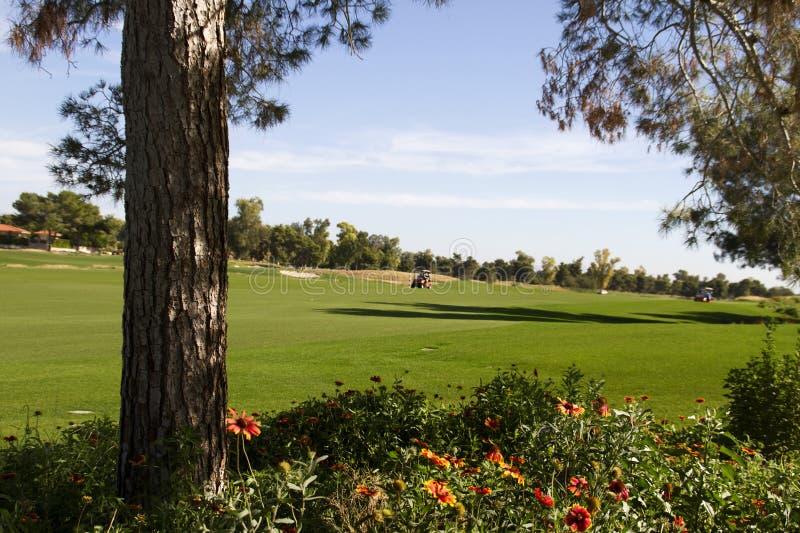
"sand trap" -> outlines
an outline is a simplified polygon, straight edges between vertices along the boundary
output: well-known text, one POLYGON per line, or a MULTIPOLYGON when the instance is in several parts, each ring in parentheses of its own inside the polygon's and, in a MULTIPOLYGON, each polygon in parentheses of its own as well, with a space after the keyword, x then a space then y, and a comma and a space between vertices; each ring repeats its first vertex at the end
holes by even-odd
POLYGON ((60 270, 65 269, 76 270, 80 268, 74 265, 58 264, 53 264, 51 265, 40 265, 36 268, 45 269, 51 269, 60 270))
POLYGON ((280 270, 280 274, 289 277, 303 279, 313 279, 321 277, 317 274, 309 272, 301 272, 284 270, 280 270))
POLYGON ((15 264, 11 263, 13 264, 8 264, 2 265, 8 268, 27 268, 28 266, 29 265, 19 264, 15 264))

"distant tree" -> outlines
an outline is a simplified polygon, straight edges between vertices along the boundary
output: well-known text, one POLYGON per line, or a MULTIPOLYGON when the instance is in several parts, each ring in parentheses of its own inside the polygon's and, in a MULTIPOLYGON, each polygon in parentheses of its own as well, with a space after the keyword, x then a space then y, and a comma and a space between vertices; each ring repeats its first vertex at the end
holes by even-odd
POLYGON ((378 253, 379 261, 378 268, 388 270, 395 270, 400 262, 400 255, 402 251, 399 244, 400 242, 399 238, 382 235, 373 234, 368 237, 369 246, 378 253))
POLYGON ((594 289, 606 289, 613 275, 615 266, 621 259, 617 257, 612 258, 609 251, 606 247, 605 249, 594 251, 594 261, 589 265, 588 274, 591 278, 594 284, 594 289))
POLYGON ((32 231, 48 231, 48 245, 51 244, 57 233, 61 233, 65 238, 70 240, 73 246, 97 246, 97 243, 106 243, 108 238, 103 236, 110 228, 106 225, 98 207, 86 201, 79 195, 71 191, 62 191, 58 193, 49 193, 45 196, 34 193, 22 193, 18 199, 12 205, 19 214, 12 216, 17 225, 32 231))
POLYGON ((583 257, 581 257, 570 263, 561 262, 558 266, 554 280, 557 285, 566 288, 574 288, 580 286, 580 279, 583 273, 583 266, 582 268, 583 257))
POLYGON ((686 297, 691 297, 697 294, 700 289, 700 283, 699 276, 691 275, 685 270, 682 269, 672 275, 674 279, 671 289, 671 294, 686 297))
POLYGON ((789 288, 781 286, 775 286, 777 287, 772 287, 768 289, 767 296, 775 298, 778 297, 787 297, 794 296, 794 292, 789 288))
POLYGON ((414 270, 415 264, 415 254, 412 252, 403 251, 400 255, 400 258, 398 266, 398 270, 405 272, 410 272, 414 270))
POLYGON ((422 269, 433 270, 435 261, 434 255, 430 249, 427 249, 423 251, 416 252, 414 256, 414 269, 422 269))
POLYGON ((724 274, 718 273, 715 277, 709 280, 705 280, 702 284, 706 287, 709 287, 713 289, 714 298, 723 299, 729 297, 729 282, 724 274))
POLYGON ((516 257, 509 262, 510 276, 514 281, 521 283, 532 283, 534 280, 534 258, 523 251, 519 250, 515 251, 516 257))
POLYGON ((685 228, 690 246, 703 238, 715 244, 722 256, 747 265, 779 266, 787 279, 800 279, 800 155, 797 144, 800 137, 800 41, 797 37, 800 15, 796 2, 787 0, 751 1, 641 0, 563 0, 558 18, 563 27, 558 47, 540 52, 546 76, 538 106, 542 113, 558 123, 561 129, 569 128, 580 115, 594 138, 609 142, 619 141, 630 124, 657 146, 692 158, 691 172, 698 182, 665 216, 663 229, 685 228))
POLYGON ((238 213, 228 221, 228 247, 236 258, 263 260, 263 242, 266 238, 267 231, 261 219, 261 213, 264 208, 263 202, 258 196, 247 199, 238 199, 235 204, 238 213))
POLYGON ((654 283, 653 292, 660 294, 669 294, 670 290, 671 283, 669 275, 665 274, 661 274, 656 277, 654 283))
POLYGON ((640 266, 634 271, 635 291, 639 293, 650 293, 655 292, 655 279, 647 273, 646 269, 642 266, 640 266))
POLYGON ((628 268, 623 266, 615 270, 609 283, 608 288, 611 290, 625 292, 636 292, 636 279, 630 272, 628 268))
POLYGON ((549 285, 553 283, 557 272, 557 266, 555 258, 548 256, 543 256, 541 263, 541 267, 537 276, 541 284, 549 285))

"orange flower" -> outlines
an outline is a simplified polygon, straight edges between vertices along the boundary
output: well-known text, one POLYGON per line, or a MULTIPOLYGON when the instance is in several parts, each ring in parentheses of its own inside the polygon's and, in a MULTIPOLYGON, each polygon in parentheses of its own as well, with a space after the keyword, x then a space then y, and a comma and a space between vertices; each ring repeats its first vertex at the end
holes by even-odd
POLYGON ((488 495, 492 492, 491 488, 487 487, 470 486, 469 489, 476 493, 476 494, 483 495, 488 495))
POLYGON ((752 455, 751 456, 756 454, 756 451, 752 449, 742 446, 741 448, 742 452, 748 455, 752 455))
POLYGON ((562 400, 561 398, 557 398, 559 403, 555 405, 555 409, 565 415, 570 416, 578 417, 584 413, 584 408, 578 406, 566 400, 562 400))
POLYGON ((568 490, 576 496, 581 496, 584 491, 588 491, 590 487, 586 479, 582 477, 581 478, 571 477, 569 483, 568 490))
POLYGON ((549 495, 544 495, 539 488, 534 489, 534 493, 537 499, 544 507, 551 508, 554 506, 554 502, 553 498, 549 495))
POLYGON ((364 485, 358 485, 356 489, 356 493, 370 497, 376 497, 379 493, 379 489, 373 489, 369 488, 364 485))
POLYGON ((462 468, 466 466, 466 463, 464 459, 453 456, 449 454, 444 454, 443 458, 448 461, 449 461, 451 465, 455 468, 462 468))
POLYGON ((635 399, 633 397, 629 396, 625 396, 624 399, 625 403, 635 403, 635 399))
POLYGON ((423 448, 420 452, 421 456, 425 457, 435 464, 438 468, 443 469, 449 468, 451 465, 450 461, 444 458, 438 456, 434 453, 426 448, 423 448))
POLYGON ((521 475, 518 467, 507 465, 502 465, 504 472, 502 473, 502 477, 510 477, 516 480, 518 484, 523 485, 525 484, 525 480, 521 475))
POLYGON ((485 426, 492 430, 498 430, 500 426, 500 422, 499 419, 487 418, 486 419, 484 423, 485 426))
POLYGON ((446 481, 429 480, 424 483, 425 490, 431 494, 434 498, 438 500, 440 504, 454 506, 456 502, 456 498, 449 490, 446 486, 446 481))
POLYGON ((496 463, 501 465, 505 464, 505 462, 502 454, 498 446, 493 446, 489 452, 484 456, 488 461, 496 463))
POLYGON ((228 407, 228 412, 231 416, 226 418, 227 431, 237 435, 241 434, 248 440, 250 440, 252 436, 258 436, 261 432, 260 427, 260 422, 256 421, 253 416, 246 416, 246 412, 242 411, 239 415, 236 410, 228 407))
POLYGON ((568 527, 574 531, 584 532, 590 528, 592 523, 591 519, 591 515, 588 510, 576 504, 575 506, 571 507, 565 518, 565 522, 568 527))

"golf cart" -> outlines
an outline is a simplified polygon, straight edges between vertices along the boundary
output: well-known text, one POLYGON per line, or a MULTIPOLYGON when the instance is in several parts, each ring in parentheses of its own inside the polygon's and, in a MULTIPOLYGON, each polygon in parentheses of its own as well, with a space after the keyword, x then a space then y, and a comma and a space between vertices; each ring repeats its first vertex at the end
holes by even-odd
POLYGON ((714 300, 713 293, 713 288, 707 287, 702 290, 697 291, 699 292, 694 296, 694 301, 699 302, 705 302, 710 303, 714 300))
POLYGON ((411 282, 411 288, 431 288, 431 270, 423 270, 417 274, 417 275, 411 282))

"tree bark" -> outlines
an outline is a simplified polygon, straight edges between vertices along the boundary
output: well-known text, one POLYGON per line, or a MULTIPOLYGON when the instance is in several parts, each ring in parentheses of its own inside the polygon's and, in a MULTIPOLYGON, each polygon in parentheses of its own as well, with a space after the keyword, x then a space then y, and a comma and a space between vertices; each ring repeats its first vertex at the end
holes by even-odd
POLYGON ((122 77, 127 142, 125 204, 128 237, 125 245, 124 298, 120 432, 120 451, 117 475, 118 493, 130 503, 146 505, 169 493, 175 475, 183 475, 186 467, 192 480, 218 490, 224 478, 226 458, 225 410, 227 406, 225 309, 227 296, 226 231, 228 191, 228 139, 224 68, 224 0, 138 0, 126 3, 123 36, 122 77), (178 448, 187 436, 197 454, 189 459, 178 448))

